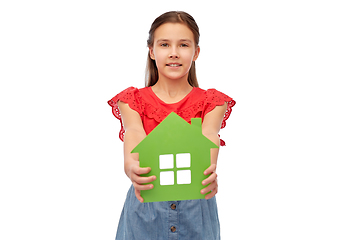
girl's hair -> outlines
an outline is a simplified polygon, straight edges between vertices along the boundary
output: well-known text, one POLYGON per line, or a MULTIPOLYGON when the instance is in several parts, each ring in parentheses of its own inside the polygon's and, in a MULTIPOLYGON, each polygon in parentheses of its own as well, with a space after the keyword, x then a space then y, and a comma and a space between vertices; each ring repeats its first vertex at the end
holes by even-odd
MULTIPOLYGON (((157 18, 155 20, 152 24, 149 33, 149 37, 147 41, 148 47, 153 47, 154 41, 154 34, 156 29, 160 26, 165 23, 181 23, 186 25, 192 32, 194 36, 195 46, 197 47, 199 43, 199 39, 200 35, 198 26, 193 17, 187 13, 182 11, 171 11, 163 14, 157 18)), ((151 59, 149 50, 147 61, 146 74, 146 81, 145 83, 147 87, 153 86, 158 80, 158 70, 156 65, 155 60, 151 59)), ((188 81, 191 86, 195 87, 199 86, 197 81, 195 63, 193 60, 188 76, 188 81)))

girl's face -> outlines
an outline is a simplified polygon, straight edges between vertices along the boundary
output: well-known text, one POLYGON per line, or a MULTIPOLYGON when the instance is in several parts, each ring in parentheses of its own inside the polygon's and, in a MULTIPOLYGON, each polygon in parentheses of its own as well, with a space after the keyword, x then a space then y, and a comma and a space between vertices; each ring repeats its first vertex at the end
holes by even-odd
POLYGON ((196 60, 200 52, 200 48, 195 43, 193 34, 189 28, 185 25, 180 23, 165 23, 157 28, 154 33, 154 43, 152 47, 149 47, 151 59, 155 60, 159 75, 159 80, 164 78, 173 80, 182 79, 187 80, 188 75, 192 62, 196 60))

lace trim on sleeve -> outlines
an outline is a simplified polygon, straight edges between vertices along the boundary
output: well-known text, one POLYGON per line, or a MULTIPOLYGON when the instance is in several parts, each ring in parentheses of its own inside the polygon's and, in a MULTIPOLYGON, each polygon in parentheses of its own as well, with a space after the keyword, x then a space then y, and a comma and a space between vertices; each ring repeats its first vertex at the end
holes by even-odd
POLYGON ((124 135, 125 131, 123 125, 121 116, 120 111, 118 107, 117 102, 120 101, 124 102, 128 104, 130 108, 136 111, 140 114, 141 118, 143 115, 143 106, 141 97, 138 93, 138 89, 133 87, 129 87, 123 91, 118 94, 110 100, 109 99, 108 103, 112 108, 112 112, 115 117, 120 120, 121 128, 119 135, 119 137, 123 142, 124 140, 124 135))
MULTIPOLYGON (((221 126, 221 130, 222 129, 226 126, 226 120, 229 118, 232 111, 232 107, 234 106, 236 102, 234 100, 230 100, 232 101, 227 102, 227 109, 224 116, 221 126)), ((220 139, 220 146, 226 146, 226 144, 224 140, 220 139)), ((220 135, 219 136, 220 138, 220 135)))
POLYGON ((221 129, 225 127, 226 125, 226 121, 230 116, 232 111, 232 107, 237 103, 233 100, 231 100, 227 102, 227 109, 224 116, 221 127, 221 129))
POLYGON ((117 101, 116 102, 113 100, 109 100, 108 103, 112 108, 112 112, 115 117, 120 120, 121 128, 120 132, 119 133, 119 137, 121 141, 124 141, 124 135, 125 131, 123 126, 120 112, 118 108, 117 101))
MULTIPOLYGON (((236 104, 235 100, 234 100, 225 94, 214 89, 209 89, 206 93, 206 102, 207 106, 205 106, 205 115, 209 112, 213 110, 216 106, 220 106, 224 104, 226 101, 227 105, 227 109, 225 113, 224 117, 222 121, 221 128, 222 129, 226 126, 226 122, 230 116, 232 111, 232 107, 236 104)), ((224 140, 220 139, 220 146, 224 146, 226 145, 224 140)))

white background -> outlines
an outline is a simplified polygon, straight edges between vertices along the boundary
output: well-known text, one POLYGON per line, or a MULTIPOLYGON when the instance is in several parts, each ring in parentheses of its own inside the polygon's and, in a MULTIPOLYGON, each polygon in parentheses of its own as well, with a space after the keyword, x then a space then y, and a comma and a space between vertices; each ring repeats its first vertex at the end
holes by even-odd
POLYGON ((228 145, 221 149, 218 165, 219 187, 217 198, 223 239, 259 240, 268 239, 286 240, 303 239, 360 239, 360 152, 360 104, 359 89, 360 71, 360 9, 355 1, 278 1, 96 1, 74 0, 52 1, 1 1, 0 8, 0 106, 1 116, 0 215, 1 221, 0 239, 75 239, 114 239, 119 218, 130 182, 123 173, 122 144, 118 138, 119 122, 113 116, 106 101, 128 86, 143 87, 147 52, 146 43, 148 31, 153 20, 162 13, 171 10, 186 10, 196 19, 201 31, 200 41, 201 51, 197 64, 198 79, 202 88, 216 88, 234 98, 237 104, 221 136, 228 145))

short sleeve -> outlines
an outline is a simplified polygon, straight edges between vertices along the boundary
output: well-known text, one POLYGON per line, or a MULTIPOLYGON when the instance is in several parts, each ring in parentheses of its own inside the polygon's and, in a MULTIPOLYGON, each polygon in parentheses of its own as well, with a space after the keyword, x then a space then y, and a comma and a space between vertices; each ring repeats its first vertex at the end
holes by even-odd
POLYGON ((121 125, 121 129, 119 134, 119 138, 123 141, 124 141, 124 135, 125 131, 122 122, 120 111, 118 107, 117 102, 120 101, 124 102, 128 104, 130 108, 138 112, 142 118, 143 112, 143 105, 141 97, 137 88, 133 87, 129 87, 118 94, 108 101, 108 103, 112 108, 112 112, 115 117, 120 120, 121 125))
MULTIPOLYGON (((226 122, 229 118, 231 114, 232 110, 232 107, 237 103, 232 98, 221 92, 216 90, 217 89, 210 89, 206 91, 206 97, 204 107, 204 115, 211 111, 217 106, 221 106, 226 103, 227 103, 227 109, 225 113, 224 117, 222 121, 221 128, 222 129, 226 126, 226 122)), ((225 146, 225 142, 221 139, 220 140, 220 144, 221 146, 225 146)))

